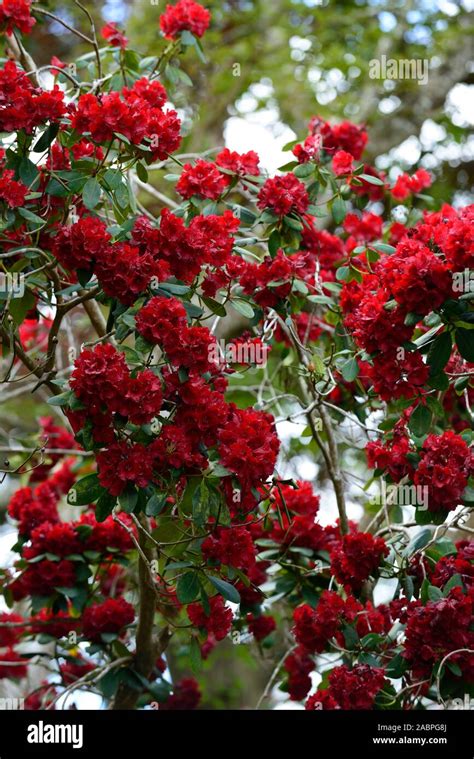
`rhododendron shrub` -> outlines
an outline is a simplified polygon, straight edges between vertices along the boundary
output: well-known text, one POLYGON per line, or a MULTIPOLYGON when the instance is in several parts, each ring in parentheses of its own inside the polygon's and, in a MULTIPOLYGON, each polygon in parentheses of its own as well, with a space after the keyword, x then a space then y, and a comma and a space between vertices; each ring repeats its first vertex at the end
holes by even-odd
MULTIPOLYGON (((183 78, 182 56, 202 55, 201 40, 212 21, 209 11, 191 0, 165 6, 156 26, 162 33, 149 57, 138 56, 117 24, 107 23, 71 76, 65 63, 53 58, 50 84, 11 40, 45 19, 33 4, 3 0, 0 25, 11 53, 0 69, 0 197, 2 260, 7 274, 21 273, 23 288, 2 301, 1 332, 5 382, 34 379, 33 398, 49 398, 50 416, 42 412, 29 457, 14 451, 4 470, 17 486, 8 503, 8 521, 17 529, 16 560, 1 575, 6 610, 0 614, 0 677, 18 682, 29 708, 56 708, 59 697, 84 689, 99 693, 111 708, 193 709, 205 702, 212 664, 226 645, 232 654, 248 642, 252 655, 273 661, 272 685, 309 709, 420 709, 471 692, 474 684, 474 546, 468 521, 474 499, 472 441, 474 336, 469 270, 474 267, 474 206, 424 211, 422 198, 434 179, 424 168, 393 181, 363 161, 368 132, 352 122, 332 124, 314 116, 301 139, 287 147, 293 160, 269 177, 254 150, 240 154, 225 148, 183 162, 179 154, 183 128, 172 97, 183 78), (294 451, 279 436, 282 421, 298 424, 301 450, 319 467, 317 482, 302 481, 292 463, 294 451), (26 676, 54 648, 50 671, 34 690, 28 690, 26 676), (234 360, 222 349, 221 340, 232 342, 234 360), (355 501, 364 517, 348 519, 355 501), (168 192, 153 190, 154 176, 168 192), (251 361, 258 347, 266 361, 251 361), (354 495, 354 470, 361 488, 354 495), (149 193, 159 204, 148 208, 149 193)), ((258 705, 271 706, 271 688, 266 687, 258 705)))

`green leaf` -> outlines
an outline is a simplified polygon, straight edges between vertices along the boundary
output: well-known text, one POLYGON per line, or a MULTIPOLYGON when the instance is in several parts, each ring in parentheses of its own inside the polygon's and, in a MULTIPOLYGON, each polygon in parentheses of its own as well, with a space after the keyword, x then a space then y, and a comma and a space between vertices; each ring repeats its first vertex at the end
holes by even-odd
POLYGON ((402 677, 407 668, 408 664, 407 660, 400 654, 396 654, 391 660, 388 664, 386 668, 386 674, 388 678, 394 679, 398 679, 402 677))
POLYGON ((33 147, 33 152, 44 152, 54 140, 59 130, 59 123, 53 123, 55 124, 50 124, 37 141, 33 147))
POLYGON ((250 319, 254 317, 254 311, 251 305, 247 301, 238 299, 233 299, 232 304, 233 308, 244 316, 250 319))
POLYGON ((94 474, 87 475, 76 482, 73 488, 70 489, 67 498, 67 503, 74 505, 88 505, 94 502, 104 493, 104 488, 99 484, 98 476, 95 472, 94 474))
POLYGON ((427 357, 427 362, 430 366, 430 374, 436 376, 442 371, 450 358, 452 346, 452 341, 451 334, 445 331, 438 335, 431 345, 427 357))
POLYGON ((226 310, 224 306, 212 297, 206 296, 201 296, 202 300, 211 312, 221 317, 226 317, 226 310))
POLYGON ((470 362, 474 362, 474 330, 470 330, 461 328, 458 328, 455 333, 456 337, 456 342, 459 352, 463 358, 470 362))
POLYGON ((54 406, 68 406, 71 399, 72 391, 68 391, 63 393, 59 394, 48 399, 48 404, 54 406))
POLYGON ((409 425, 409 429, 415 436, 420 437, 426 434, 429 430, 432 416, 430 411, 426 406, 419 404, 410 416, 409 425))
POLYGON ((102 522, 111 514, 116 503, 116 497, 111 495, 108 491, 104 491, 97 501, 95 511, 95 517, 98 522, 102 522))
POLYGON ((314 164, 308 162, 297 165, 293 172, 296 177, 301 178, 305 178, 309 176, 314 173, 315 169, 314 164))
POLYGON ((221 595, 227 600, 234 603, 239 604, 240 602, 240 594, 234 586, 227 582, 221 579, 214 576, 209 576, 208 579, 212 583, 219 593, 221 595))
POLYGON ((380 186, 384 186, 384 181, 377 177, 367 174, 361 174, 357 177, 371 184, 380 186))
POLYGON ((359 371, 359 366, 357 361, 355 358, 351 358, 341 366, 341 372, 343 377, 346 382, 351 382, 355 380, 358 375, 359 371))
POLYGON ((82 194, 83 202, 86 207, 90 210, 92 210, 96 207, 100 200, 101 194, 101 188, 99 183, 95 177, 90 177, 87 181, 84 186, 82 194))
POLYGON ((336 271, 336 279, 340 281, 344 281, 347 280, 350 274, 350 267, 346 266, 340 266, 336 271))
POLYGON ((147 516, 152 516, 154 517, 161 513, 167 502, 167 494, 165 493, 163 494, 154 494, 148 501, 146 505, 145 512, 147 516))
POLYGON ((334 220, 336 224, 340 224, 345 218, 347 211, 347 206, 345 201, 342 198, 338 197, 333 201, 332 208, 332 213, 334 220))
POLYGON ((123 492, 119 495, 118 500, 121 507, 123 511, 129 514, 133 512, 138 500, 138 492, 135 487, 129 484, 123 492))
POLYGON ((194 571, 190 571, 181 576, 178 580, 176 588, 176 594, 180 603, 184 604, 188 604, 196 600, 199 594, 200 588, 199 574, 194 571))

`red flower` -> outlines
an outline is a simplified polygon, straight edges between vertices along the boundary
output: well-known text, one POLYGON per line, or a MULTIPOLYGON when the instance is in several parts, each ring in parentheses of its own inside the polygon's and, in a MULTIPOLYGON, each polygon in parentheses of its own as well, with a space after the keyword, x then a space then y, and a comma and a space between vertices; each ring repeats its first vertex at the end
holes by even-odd
POLYGON ((152 479, 152 465, 150 451, 141 443, 129 445, 124 441, 119 441, 97 454, 97 464, 100 484, 115 496, 119 496, 130 483, 140 488, 146 487, 152 479))
POLYGON ((13 648, 9 648, 4 652, 0 654, 0 680, 5 678, 14 680, 26 677, 28 671, 27 664, 20 654, 16 652, 13 648))
POLYGON ((242 484, 251 486, 264 482, 273 472, 279 448, 279 441, 275 430, 273 417, 267 413, 250 409, 231 408, 231 414, 226 424, 219 433, 219 452, 222 464, 237 475, 242 484))
POLYGON ((18 528, 20 535, 28 538, 34 528, 46 522, 54 523, 59 521, 57 506, 58 498, 56 493, 49 483, 40 484, 33 492, 29 487, 21 488, 13 495, 9 503, 8 512, 11 517, 19 522, 18 528))
POLYGON ((53 254, 64 266, 72 271, 76 269, 84 269, 89 270, 95 263, 98 257, 102 255, 109 245, 111 238, 106 229, 105 223, 96 217, 84 217, 70 226, 62 226, 54 239, 52 250, 53 254))
POLYGON ((51 91, 44 91, 39 88, 34 88, 29 77, 11 61, 7 61, 3 69, 0 69, 0 131, 13 132, 23 129, 30 135, 34 128, 47 121, 54 122, 61 118, 65 111, 64 95, 61 89, 55 85, 51 91))
POLYGON ((182 31, 186 30, 198 37, 202 37, 209 26, 211 15, 209 11, 199 4, 191 0, 178 0, 175 6, 167 5, 165 11, 160 17, 160 28, 167 39, 176 39, 182 31))
POLYGON ((11 170, 4 170, 0 178, 0 198, 4 200, 10 208, 22 207, 25 203, 25 198, 29 191, 28 188, 22 182, 14 181, 14 172, 11 170))
POLYGON ((71 617, 67 611, 59 611, 55 613, 47 609, 42 609, 35 616, 31 617, 30 622, 32 632, 36 634, 47 634, 58 639, 69 635, 72 631, 76 631, 80 623, 80 619, 75 617, 71 617))
POLYGON ((226 608, 224 600, 221 596, 215 596, 209 599, 209 616, 205 611, 203 606, 199 603, 192 603, 187 608, 187 613, 190 620, 194 626, 205 629, 207 633, 213 635, 218 642, 226 637, 232 626, 233 614, 229 608, 226 608))
POLYGON ((354 590, 360 590, 363 584, 378 568, 384 556, 388 556, 389 550, 382 538, 375 538, 369 533, 358 533, 345 535, 340 545, 334 548, 331 554, 331 569, 339 582, 346 586, 350 586, 354 590))
POLYGON ((201 698, 201 693, 197 681, 193 678, 184 678, 173 686, 173 692, 166 702, 160 704, 160 710, 191 710, 197 708, 201 698))
POLYGON ((384 260, 383 271, 383 281, 392 292, 394 297, 406 310, 423 316, 439 307, 453 294, 452 285, 452 274, 445 263, 420 241, 405 238, 397 246, 395 253, 384 260))
POLYGON ((48 596, 53 593, 57 587, 73 587, 76 583, 75 564, 70 560, 52 561, 44 559, 33 564, 28 565, 26 569, 10 586, 14 600, 18 601, 28 596, 48 596))
POLYGON ((297 144, 292 151, 299 163, 306 163, 313 159, 318 161, 322 144, 321 135, 309 135, 305 140, 303 144, 297 144))
POLYGON ((269 615, 264 615, 256 616, 252 614, 247 614, 247 619, 249 630, 254 636, 257 641, 261 641, 270 635, 276 628, 276 623, 274 618, 269 615))
POLYGON ((107 633, 119 633, 123 627, 130 624, 134 621, 135 615, 133 606, 122 598, 116 599, 110 598, 103 602, 91 605, 84 610, 83 617, 83 633, 84 637, 91 641, 98 642, 102 641, 102 634, 107 633))
POLYGON ((284 669, 289 673, 288 682, 288 690, 291 700, 300 701, 305 697, 311 688, 312 684, 309 673, 312 672, 315 666, 312 658, 304 647, 298 646, 295 650, 286 657, 284 663, 284 669))
POLYGON ((247 175, 256 176, 260 175, 259 166, 259 157, 255 151, 249 151, 243 154, 240 154, 234 151, 230 151, 228 148, 224 148, 216 157, 216 164, 241 176, 247 175))
POLYGON ((107 296, 116 298, 125 305, 132 305, 140 294, 146 290, 153 276, 157 276, 161 280, 159 268, 149 253, 140 254, 139 249, 126 243, 118 242, 103 250, 96 266, 96 273, 100 284, 107 296))
POLYGON ((339 708, 349 710, 357 710, 372 709, 377 695, 384 687, 389 685, 389 681, 384 677, 384 669, 358 664, 351 671, 346 664, 333 669, 329 675, 329 686, 327 690, 315 693, 308 702, 307 709, 314 709, 318 703, 322 704, 322 708, 329 709, 339 708))
POLYGON ((463 438, 449 430, 441 435, 430 434, 423 443, 421 460, 413 477, 414 485, 428 488, 428 510, 435 512, 443 509, 448 510, 455 509, 461 502, 463 492, 473 468, 471 451, 463 438))
POLYGON ((265 183, 259 192, 257 205, 262 210, 267 208, 274 211, 275 214, 281 217, 287 215, 292 212, 303 214, 307 209, 310 201, 304 184, 299 180, 291 172, 282 176, 278 176, 274 178, 267 179, 265 183))
POLYGON ((198 159, 194 165, 189 164, 185 164, 183 171, 179 180, 176 185, 176 191, 186 199, 195 196, 216 200, 220 196, 229 184, 229 178, 218 170, 215 164, 206 161, 202 159, 198 159))
POLYGON ((71 523, 59 523, 53 524, 46 522, 32 530, 30 535, 31 545, 23 549, 23 556, 28 560, 40 555, 48 553, 64 558, 71 554, 81 553, 81 544, 78 536, 71 523))
POLYGON ((117 28, 117 24, 113 22, 109 22, 103 26, 100 33, 103 38, 108 41, 111 46, 119 47, 123 49, 127 47, 128 41, 127 37, 117 28))
POLYGON ((24 620, 22 616, 13 612, 2 612, 0 615, 0 647, 12 646, 19 641, 20 638, 25 629, 24 620))
POLYGON ((35 25, 36 21, 31 15, 31 0, 2 0, 0 7, 0 32, 7 32, 10 36, 13 32, 14 28, 18 29, 21 33, 26 34, 30 33, 31 29, 35 25))
POLYGON ((303 604, 295 609, 293 616, 295 624, 293 631, 297 643, 305 647, 308 651, 321 653, 326 647, 329 641, 335 637, 344 621, 352 621, 362 607, 354 598, 350 597, 345 602, 336 592, 324 590, 321 596, 316 610, 307 604, 303 604))
POLYGON ((187 316, 185 308, 180 301, 175 298, 169 298, 161 296, 157 296, 149 300, 147 304, 141 308, 136 317, 136 326, 139 333, 150 343, 163 345, 168 340, 173 340, 176 332, 186 327, 187 323, 187 316))
POLYGON ((349 153, 342 150, 338 150, 334 155, 332 164, 333 166, 333 170, 336 176, 341 176, 346 175, 351 173, 353 169, 353 156, 349 153))
POLYGON ((432 181, 431 175, 425 169, 419 169, 411 177, 406 174, 402 174, 398 177, 394 186, 391 191, 394 198, 398 200, 403 200, 413 193, 418 193, 427 188, 431 185, 432 181))
POLYGON ((408 621, 405 633, 405 650, 403 655, 409 663, 414 678, 419 679, 431 678, 434 665, 452 652, 449 661, 461 668, 464 678, 470 683, 474 678, 474 659, 472 653, 461 651, 454 653, 460 649, 474 649, 474 633, 472 629, 473 598, 463 594, 461 587, 455 587, 449 593, 448 597, 429 602, 424 606, 414 606, 408 612, 408 621))
POLYGON ((256 551, 250 533, 244 526, 231 528, 220 527, 211 535, 204 540, 201 547, 204 558, 213 562, 222 563, 236 568, 245 569, 253 564, 255 560, 256 551))

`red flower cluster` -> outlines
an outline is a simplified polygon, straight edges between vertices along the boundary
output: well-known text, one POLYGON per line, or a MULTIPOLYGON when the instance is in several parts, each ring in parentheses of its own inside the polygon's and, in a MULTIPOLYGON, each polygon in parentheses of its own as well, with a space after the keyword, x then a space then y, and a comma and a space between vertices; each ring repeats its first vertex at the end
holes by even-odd
POLYGON ((249 630, 257 641, 262 641, 272 633, 276 628, 276 622, 272 615, 262 615, 256 616, 253 614, 248 614, 247 619, 249 630))
POLYGON ((10 587, 14 600, 18 601, 30 596, 48 596, 55 592, 55 589, 59 587, 75 587, 76 581, 75 564, 69 560, 52 561, 48 559, 43 559, 32 564, 29 564, 25 570, 11 583, 10 587))
POLYGON ((414 474, 413 481, 415 485, 428 488, 428 507, 429 511, 450 510, 455 509, 461 502, 463 492, 467 484, 468 479, 473 470, 473 464, 472 453, 463 438, 449 430, 441 435, 429 435, 424 442, 421 453, 421 459, 414 474))
POLYGON ((0 615, 0 647, 12 646, 17 643, 25 628, 24 624, 24 620, 22 616, 13 612, 2 612, 0 615))
POLYGON ((91 416, 105 411, 110 414, 117 413, 124 417, 128 417, 133 424, 143 424, 150 421, 160 410, 163 399, 160 379, 150 370, 146 369, 134 377, 130 375, 123 352, 122 354, 110 344, 99 344, 93 349, 83 351, 76 361, 70 384, 75 394, 84 404, 91 416))
POLYGON ((336 592, 324 590, 315 610, 307 604, 297 607, 293 615, 295 624, 293 631, 296 641, 308 651, 320 653, 324 651, 329 641, 339 633, 342 623, 353 621, 361 607, 359 603, 350 595, 345 602, 336 592))
POLYGON ((471 591, 474 587, 474 541, 459 541, 456 543, 457 553, 455 554, 442 557, 436 564, 431 573, 430 581, 434 585, 441 588, 456 574, 460 574, 463 584, 471 591))
POLYGON ((178 0, 175 6, 167 5, 165 11, 160 17, 160 28, 167 39, 176 39, 182 31, 189 31, 197 37, 201 38, 209 26, 211 16, 210 12, 198 3, 193 0, 178 0))
POLYGON ((383 222, 382 217, 374 213, 364 211, 360 217, 354 213, 347 214, 343 224, 344 230, 351 236, 346 243, 346 249, 351 250, 355 247, 357 243, 364 242, 368 242, 381 238, 383 222))
POLYGON ((9 515, 19 523, 18 528, 20 535, 28 538, 34 528, 46 522, 57 523, 59 519, 57 508, 58 497, 52 486, 48 483, 42 483, 33 490, 29 487, 21 488, 14 493, 9 503, 8 510, 9 515))
POLYGON ((7 61, 3 69, 0 69, 0 132, 15 132, 22 129, 31 134, 34 128, 48 121, 53 122, 59 120, 65 111, 64 96, 62 91, 56 84, 51 91, 45 91, 32 85, 30 78, 12 61, 7 61))
POLYGON ((460 587, 454 587, 447 597, 435 601, 430 601, 424 606, 417 605, 408 612, 408 621, 405 633, 404 657, 408 660, 414 679, 430 678, 436 662, 440 662, 447 654, 454 653, 448 659, 453 664, 457 664, 468 682, 472 682, 474 678, 474 659, 473 654, 465 651, 454 652, 460 649, 474 649, 474 634, 472 630, 473 602, 472 596, 464 595, 460 587))
POLYGON ((236 475, 243 487, 251 487, 262 483, 273 473, 279 448, 279 440, 275 429, 273 417, 269 414, 251 409, 239 409, 230 404, 230 413, 227 422, 219 432, 219 451, 222 464, 236 475))
POLYGON ((263 307, 274 307, 282 299, 287 297, 290 293, 293 279, 296 273, 296 262, 287 256, 280 248, 274 258, 268 256, 259 264, 247 263, 240 277, 240 284, 245 294, 251 294, 257 303, 263 307))
POLYGON ((369 533, 358 532, 344 536, 340 544, 335 547, 331 554, 331 570, 341 584, 348 586, 355 590, 360 590, 363 584, 379 567, 383 557, 388 555, 389 551, 383 538, 375 538, 369 533))
POLYGON ((138 313, 136 321, 137 330, 151 343, 160 345, 167 355, 172 364, 176 366, 187 366, 197 371, 206 371, 209 367, 210 348, 214 341, 207 328, 199 327, 187 327, 187 320, 186 311, 180 301, 176 299, 157 296, 151 299, 138 313))
POLYGON ((116 599, 110 598, 103 602, 91 605, 84 610, 83 617, 83 633, 85 638, 91 641, 100 642, 103 640, 101 636, 105 633, 112 633, 116 634, 120 632, 124 626, 131 624, 134 620, 135 614, 133 606, 122 598, 116 599))
POLYGON ((300 214, 304 214, 308 207, 310 201, 304 184, 291 173, 267 179, 259 192, 257 205, 261 209, 270 209, 279 217, 285 216, 293 212, 300 214))
POLYGON ((240 569, 246 569, 254 564, 256 551, 251 535, 247 528, 242 526, 228 528, 224 527, 220 527, 204 540, 201 547, 204 558, 209 561, 223 564, 240 569))
POLYGON ((338 150, 334 155, 332 161, 332 166, 334 173, 337 177, 346 175, 350 174, 353 170, 353 158, 352 154, 342 150, 338 150))
POLYGON ((313 670, 315 665, 313 659, 308 652, 303 646, 298 646, 295 650, 286 657, 284 663, 284 667, 288 674, 288 690, 291 700, 300 701, 305 697, 311 688, 312 682, 309 675, 313 670))
POLYGON ((198 159, 194 165, 189 164, 185 164, 183 171, 179 180, 176 185, 176 190, 183 198, 187 199, 193 196, 215 200, 220 196, 229 184, 229 177, 221 173, 215 165, 202 159, 198 159))
POLYGON ((124 87, 121 92, 110 92, 99 97, 91 93, 81 95, 71 115, 71 126, 81 134, 90 133, 92 141, 101 144, 112 141, 117 134, 122 135, 133 145, 139 146, 146 137, 150 144, 152 159, 162 160, 179 147, 180 141, 180 121, 175 110, 162 111, 166 98, 166 92, 160 82, 141 78, 130 88, 124 87))
POLYGON ((452 287, 452 276, 446 264, 439 259, 429 248, 419 241, 404 238, 397 246, 395 253, 384 260, 383 275, 384 283, 391 291, 395 300, 409 312, 413 312, 422 316, 440 307, 453 294, 452 287))
POLYGON ((12 648, 8 648, 5 652, 0 653, 0 679, 14 679, 12 680, 20 679, 27 676, 28 671, 27 664, 20 654, 12 648))
POLYGON ((311 119, 309 126, 310 134, 317 134, 321 135, 324 150, 328 153, 332 154, 336 150, 340 149, 351 154, 355 160, 360 160, 368 138, 365 128, 356 126, 355 124, 346 121, 333 126, 319 117, 316 116, 311 119))
POLYGON ((36 23, 35 19, 31 16, 31 0, 2 0, 0 7, 0 32, 5 32, 10 36, 15 28, 24 34, 28 34, 36 23))
POLYGON ((322 709, 329 709, 361 710, 373 708, 374 702, 377 695, 384 687, 389 685, 389 681, 385 678, 383 669, 360 664, 355 666, 352 670, 346 665, 334 668, 329 675, 329 687, 323 691, 318 691, 309 698, 306 704, 306 710, 322 709))
POLYGON ((228 148, 224 148, 216 157, 216 164, 221 167, 235 173, 240 176, 259 176, 259 157, 255 151, 249 151, 243 154, 240 154, 234 151, 230 151, 228 148))
POLYGON ((100 484, 114 496, 118 496, 124 491, 128 484, 133 484, 140 488, 146 487, 152 479, 152 462, 151 451, 141 443, 129 444, 125 441, 121 441, 112 444, 106 449, 97 454, 97 464, 100 484))
POLYGON ((158 266, 168 267, 170 273, 188 284, 198 275, 205 264, 212 266, 223 266, 231 256, 234 239, 231 235, 239 227, 239 221, 228 209, 221 215, 195 216, 187 228, 184 224, 183 220, 166 209, 161 212, 160 226, 158 230, 142 217, 138 219, 132 232, 132 240, 141 250, 143 255, 151 253, 158 266))
POLYGON ((429 187, 432 182, 432 178, 428 171, 421 168, 412 175, 402 174, 398 177, 395 184, 391 190, 391 193, 396 200, 404 200, 411 194, 416 194, 429 187))
POLYGON ((27 187, 22 182, 14 181, 14 172, 11 170, 4 170, 0 177, 0 198, 3 199, 10 208, 20 207, 24 205, 26 196, 29 192, 27 187))
POLYGON ((312 160, 317 160, 319 159, 322 142, 320 135, 309 135, 305 140, 303 144, 297 144, 292 151, 299 163, 306 163, 312 160))
POLYGON ((84 217, 70 226, 61 226, 53 242, 52 252, 55 256, 66 268, 72 270, 79 269, 90 270, 103 254, 111 240, 111 236, 106 230, 106 225, 98 217, 84 217))
POLYGON ((166 702, 160 705, 160 710, 191 710, 197 708, 201 698, 201 693, 197 681, 193 678, 184 678, 173 686, 173 692, 169 697, 166 702))
POLYGON ((111 46, 118 47, 125 49, 128 43, 127 37, 118 29, 117 24, 113 22, 109 22, 102 27, 101 31, 101 35, 111 46))
POLYGON ((214 637, 216 641, 222 640, 226 637, 232 626, 233 614, 231 610, 225 606, 224 599, 220 595, 209 598, 209 614, 206 613, 201 603, 192 603, 187 608, 187 614, 192 624, 197 627, 205 629, 209 635, 214 637))

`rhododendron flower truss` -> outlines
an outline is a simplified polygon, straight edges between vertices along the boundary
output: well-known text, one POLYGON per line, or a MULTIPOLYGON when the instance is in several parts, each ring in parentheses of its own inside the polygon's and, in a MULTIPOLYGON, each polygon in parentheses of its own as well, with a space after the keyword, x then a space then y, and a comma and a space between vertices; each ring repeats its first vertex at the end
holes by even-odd
POLYGON ((437 177, 419 165, 409 174, 382 174, 363 157, 370 135, 363 125, 314 117, 289 148, 291 161, 272 175, 257 152, 214 146, 197 154, 180 152, 183 138, 193 127, 187 61, 201 62, 212 13, 194 0, 180 0, 159 10, 152 50, 133 50, 127 29, 110 19, 100 29, 102 44, 84 27, 81 40, 89 48, 71 67, 54 55, 50 77, 26 68, 27 34, 45 21, 40 7, 25 0, 0 2, 0 30, 11 54, 0 68, 0 210, 2 231, 1 369, 9 415, 5 423, 7 522, 15 559, 1 570, 0 675, 25 696, 27 708, 54 708, 64 693, 74 700, 77 686, 100 695, 104 706, 119 709, 191 709, 221 704, 217 668, 258 658, 271 663, 272 681, 249 703, 240 674, 226 696, 231 707, 272 707, 277 698, 298 702, 301 709, 426 709, 471 692, 474 676, 474 546, 470 511, 474 503, 473 416, 474 315, 470 273, 474 266, 474 206, 422 205, 437 177), (32 643, 56 651, 45 671, 29 653, 32 643))

